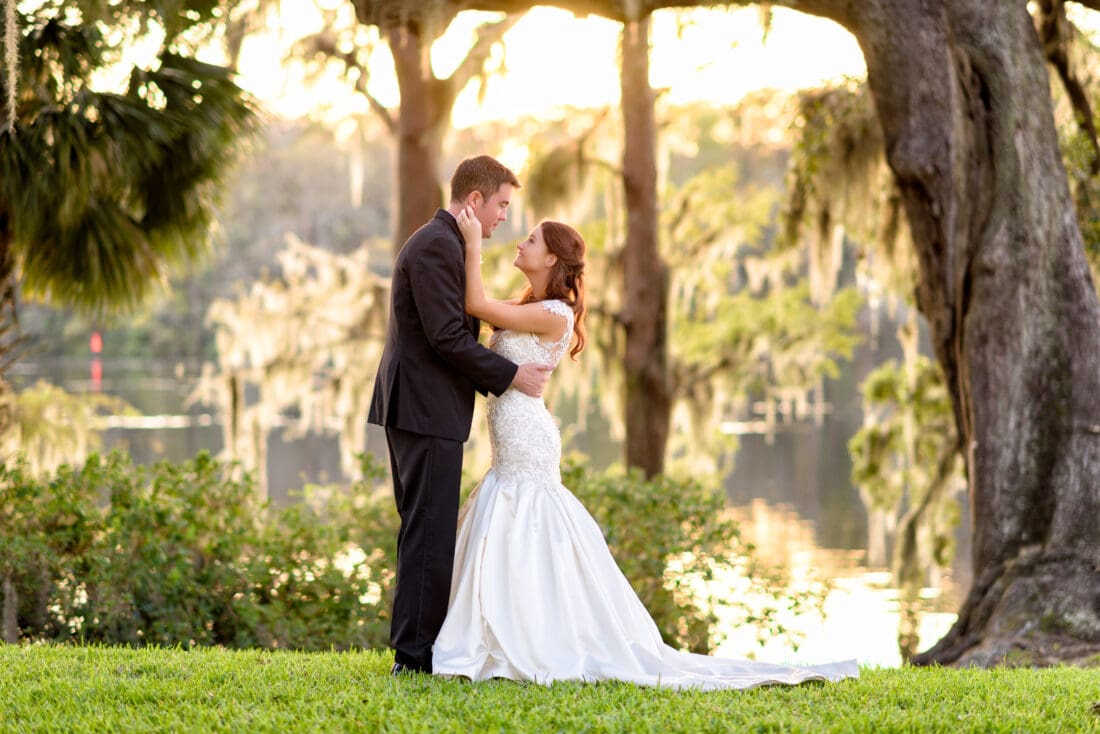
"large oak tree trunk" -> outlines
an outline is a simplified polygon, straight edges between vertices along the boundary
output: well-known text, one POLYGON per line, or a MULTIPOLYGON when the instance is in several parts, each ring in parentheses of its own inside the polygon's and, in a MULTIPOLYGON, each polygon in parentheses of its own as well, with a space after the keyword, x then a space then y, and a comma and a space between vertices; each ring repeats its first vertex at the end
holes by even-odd
POLYGON ((623 252, 625 283, 623 318, 625 329, 626 436, 625 459, 628 466, 641 468, 647 477, 663 472, 669 426, 671 403, 667 358, 667 270, 658 251, 656 132, 654 116, 654 94, 649 81, 649 54, 648 17, 624 24, 622 38, 621 100, 625 134, 622 175, 627 213, 626 241, 623 252))
MULTIPOLYGON (((367 97, 395 138, 396 149, 393 252, 394 258, 409 236, 434 215, 436 208, 446 204, 440 173, 444 138, 450 126, 452 109, 458 93, 469 80, 482 73, 492 48, 519 19, 518 14, 478 26, 475 42, 457 69, 447 78, 436 78, 430 65, 430 49, 437 38, 466 4, 455 0, 434 0, 430 3, 410 0, 351 0, 361 24, 380 27, 386 37, 394 63, 401 101, 396 118, 373 97, 367 97)), ((366 79, 367 68, 359 69, 361 80, 366 79)), ((339 55, 338 49, 333 48, 327 53, 339 55)))
POLYGON ((934 348, 949 383, 968 472, 973 532, 973 584, 953 628, 938 644, 915 659, 918 664, 995 664, 1007 661, 1043 663, 1084 657, 1100 650, 1100 307, 1086 261, 1055 133, 1047 70, 1025 2, 878 0, 850 4, 852 15, 843 19, 862 45, 890 166, 899 180, 920 263, 917 301, 930 326, 934 348))
POLYGON ((452 103, 448 81, 435 78, 424 62, 433 39, 424 39, 414 30, 401 27, 388 30, 387 37, 394 61, 401 99, 396 145, 396 193, 393 249, 394 257, 412 233, 431 218, 444 201, 440 172, 443 136, 449 126, 452 103))

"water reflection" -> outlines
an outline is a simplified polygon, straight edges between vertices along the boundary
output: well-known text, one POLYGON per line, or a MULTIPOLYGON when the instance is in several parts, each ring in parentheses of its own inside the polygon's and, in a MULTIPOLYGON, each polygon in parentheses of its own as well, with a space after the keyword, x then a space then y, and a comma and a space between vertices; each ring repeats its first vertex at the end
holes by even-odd
MULTIPOLYGON (((745 539, 756 545, 765 561, 789 568, 794 584, 806 584, 818 579, 830 579, 832 589, 825 600, 824 619, 814 613, 780 619, 787 628, 803 633, 797 648, 787 640, 777 639, 762 646, 757 643, 755 629, 732 626, 729 615, 717 608, 716 613, 723 622, 718 629, 726 638, 715 652, 732 657, 750 657, 771 662, 812 663, 856 657, 862 665, 895 667, 901 664, 897 641, 899 614, 897 589, 890 586, 891 578, 888 569, 867 566, 865 549, 838 549, 825 547, 820 543, 817 528, 787 503, 774 504, 759 498, 733 509, 741 524, 745 539)), ((938 586, 922 590, 923 611, 920 624, 921 649, 943 637, 953 622, 961 590, 951 575, 945 575, 938 586)), ((736 580, 718 578, 714 583, 729 585, 736 580)))
MULTIPOLYGON (((882 524, 873 522, 849 477, 851 467, 846 442, 858 425, 859 410, 849 397, 832 401, 830 414, 819 426, 810 421, 784 428, 770 439, 753 434, 743 435, 726 486, 731 505, 742 523, 746 538, 758 547, 764 561, 789 567, 796 584, 815 578, 830 578, 834 587, 826 601, 826 620, 811 615, 783 620, 788 627, 804 631, 804 640, 797 650, 782 640, 758 647, 754 629, 721 629, 726 638, 718 653, 774 661, 807 662, 856 657, 864 664, 894 666, 900 663, 897 645, 898 601, 883 555, 868 557, 868 548, 885 547, 882 524)), ((144 415, 139 418, 114 417, 105 424, 104 447, 127 449, 137 463, 184 460, 205 449, 217 454, 223 447, 222 428, 208 406, 183 407, 201 368, 197 363, 157 364, 104 360, 97 375, 86 360, 17 363, 12 379, 18 388, 44 378, 71 391, 91 390, 96 376, 100 391, 124 398, 144 415)), ((289 501, 290 492, 309 482, 337 481, 340 477, 339 449, 335 436, 309 435, 287 441, 277 429, 268 439, 268 497, 277 504, 289 501)), ((942 578, 933 578, 925 592, 920 644, 922 649, 940 638, 950 625, 969 580, 965 559, 969 557, 966 534, 960 531, 958 561, 942 578)), ((608 444, 607 432, 592 418, 588 426, 590 437, 574 436, 569 446, 593 455, 593 465, 603 465, 619 449, 608 444)), ((386 456, 383 432, 370 430, 366 449, 379 457, 386 456)), ((473 460, 469 469, 476 474, 480 469, 473 460)))

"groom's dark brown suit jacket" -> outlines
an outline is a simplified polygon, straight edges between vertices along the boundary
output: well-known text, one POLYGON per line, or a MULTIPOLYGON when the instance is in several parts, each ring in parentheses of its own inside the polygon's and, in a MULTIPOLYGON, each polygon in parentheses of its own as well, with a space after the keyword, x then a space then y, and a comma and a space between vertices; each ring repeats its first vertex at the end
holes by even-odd
POLYGON ((490 351, 476 340, 481 323, 464 312, 465 290, 465 246, 455 218, 442 208, 406 241, 396 260, 391 287, 391 305, 386 342, 375 381, 368 422, 429 436, 465 442, 469 437, 476 391, 500 395, 509 387, 518 368, 516 364, 490 351))

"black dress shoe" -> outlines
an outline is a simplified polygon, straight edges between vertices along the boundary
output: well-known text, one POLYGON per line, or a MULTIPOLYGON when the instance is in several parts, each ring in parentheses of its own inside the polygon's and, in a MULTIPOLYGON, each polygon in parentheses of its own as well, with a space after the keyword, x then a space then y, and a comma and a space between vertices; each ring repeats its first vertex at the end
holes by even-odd
POLYGON ((390 671, 391 675, 397 675, 427 672, 418 667, 404 664, 402 663, 394 663, 390 671))

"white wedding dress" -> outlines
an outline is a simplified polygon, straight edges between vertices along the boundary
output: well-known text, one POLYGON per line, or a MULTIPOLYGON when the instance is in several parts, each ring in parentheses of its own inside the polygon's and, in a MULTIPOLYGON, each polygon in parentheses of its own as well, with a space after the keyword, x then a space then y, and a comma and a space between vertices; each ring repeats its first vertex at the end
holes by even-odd
MULTIPOLYGON (((811 680, 835 680, 859 676, 856 660, 811 667, 795 667, 682 652, 664 643, 656 625, 612 557, 597 523, 560 480, 561 441, 558 426, 542 400, 511 389, 487 402, 493 465, 460 511, 451 595, 447 616, 433 648, 433 673, 479 681, 496 677, 547 684, 557 680, 582 681, 619 680, 642 685, 706 689, 741 689, 770 684, 796 684, 811 680)), ((543 345, 535 335, 504 330, 495 332, 489 346, 516 363, 538 361, 556 365, 565 353, 572 338, 573 313, 564 302, 543 301, 544 308, 562 316, 568 325, 560 341, 543 345)))

